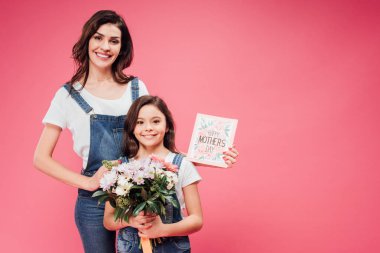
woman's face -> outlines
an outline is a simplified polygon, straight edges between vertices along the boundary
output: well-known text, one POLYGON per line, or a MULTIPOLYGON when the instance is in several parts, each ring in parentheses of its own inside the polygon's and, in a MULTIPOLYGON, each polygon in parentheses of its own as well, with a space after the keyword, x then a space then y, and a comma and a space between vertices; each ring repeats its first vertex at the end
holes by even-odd
POLYGON ((90 67, 93 67, 101 69, 110 69, 113 63, 117 58, 120 52, 121 48, 121 31, 116 25, 108 23, 100 26, 96 33, 90 38, 89 42, 88 51, 90 62, 90 67))

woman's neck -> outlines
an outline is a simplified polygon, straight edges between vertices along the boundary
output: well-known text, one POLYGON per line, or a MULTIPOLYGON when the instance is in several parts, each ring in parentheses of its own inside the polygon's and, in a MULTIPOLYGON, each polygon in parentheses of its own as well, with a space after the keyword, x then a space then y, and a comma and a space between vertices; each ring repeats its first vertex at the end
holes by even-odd
POLYGON ((144 147, 144 146, 140 144, 139 150, 134 158, 137 159, 143 159, 153 154, 164 159, 170 152, 170 150, 169 150, 165 147, 163 145, 158 147, 144 147))
POLYGON ((89 71, 89 73, 87 81, 91 83, 99 83, 97 84, 105 83, 111 81, 111 82, 113 81, 113 77, 111 68, 108 68, 102 69, 90 66, 89 71))

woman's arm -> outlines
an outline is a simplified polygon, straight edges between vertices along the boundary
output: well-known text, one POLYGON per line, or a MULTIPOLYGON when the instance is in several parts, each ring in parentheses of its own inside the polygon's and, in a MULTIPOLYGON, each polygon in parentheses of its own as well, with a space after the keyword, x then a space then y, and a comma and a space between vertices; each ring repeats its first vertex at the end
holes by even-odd
POLYGON ((156 215, 147 215, 145 217, 143 212, 140 212, 138 216, 132 216, 129 218, 129 222, 119 220, 115 221, 114 218, 114 213, 115 209, 111 206, 109 202, 107 200, 105 207, 103 223, 105 228, 112 231, 118 230, 125 227, 130 226, 139 229, 147 228, 151 227, 151 222, 155 219, 156 215))
POLYGON ((202 228, 203 224, 203 217, 200 199, 196 182, 183 188, 184 197, 188 216, 184 217, 180 222, 169 224, 163 224, 161 219, 158 215, 152 223, 152 227, 147 229, 139 229, 139 235, 142 237, 153 238, 162 237, 179 236, 183 236, 191 234, 198 231, 202 228))
POLYGON ((62 129, 56 125, 50 124, 46 124, 44 128, 37 146, 34 154, 34 158, 33 162, 35 167, 44 173, 66 184, 79 188, 92 191, 97 189, 99 186, 99 181, 102 175, 108 169, 102 167, 91 177, 87 177, 79 174, 68 169, 58 162, 52 157, 54 150, 60 136, 62 129))

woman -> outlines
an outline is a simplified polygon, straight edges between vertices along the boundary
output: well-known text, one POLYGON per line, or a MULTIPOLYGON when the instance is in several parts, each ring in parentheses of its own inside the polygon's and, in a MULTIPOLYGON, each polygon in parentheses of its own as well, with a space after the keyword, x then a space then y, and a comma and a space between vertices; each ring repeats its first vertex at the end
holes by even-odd
MULTIPOLYGON (((133 101, 143 94, 147 96, 148 92, 143 82, 132 76, 128 76, 123 73, 123 69, 129 67, 133 58, 133 46, 130 34, 123 18, 113 11, 103 10, 95 13, 83 26, 81 37, 73 48, 73 57, 78 66, 77 71, 68 83, 58 90, 43 121, 45 125, 35 152, 34 165, 44 173, 67 184, 78 188, 78 196, 75 209, 75 220, 86 252, 97 253, 104 253, 115 252, 115 233, 104 229, 103 222, 104 205, 98 207, 96 199, 90 197, 99 186, 99 179, 106 170, 101 164, 101 160, 113 160, 120 157, 123 126, 126 114, 133 101), (83 168, 80 174, 67 168, 51 156, 63 128, 68 128, 73 135, 74 151, 83 159, 83 168)), ((235 162, 237 151, 233 149, 226 153, 226 163, 230 165, 235 162)))

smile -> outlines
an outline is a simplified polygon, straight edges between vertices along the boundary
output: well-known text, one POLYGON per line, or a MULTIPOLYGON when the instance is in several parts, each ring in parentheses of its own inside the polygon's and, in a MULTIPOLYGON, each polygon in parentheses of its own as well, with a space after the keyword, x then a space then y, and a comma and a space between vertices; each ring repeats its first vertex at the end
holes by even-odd
POLYGON ((147 135, 140 135, 143 137, 147 139, 151 139, 155 137, 157 135, 155 134, 151 134, 147 135))
POLYGON ((96 55, 101 58, 106 59, 110 58, 113 56, 111 55, 101 53, 95 52, 96 55))

